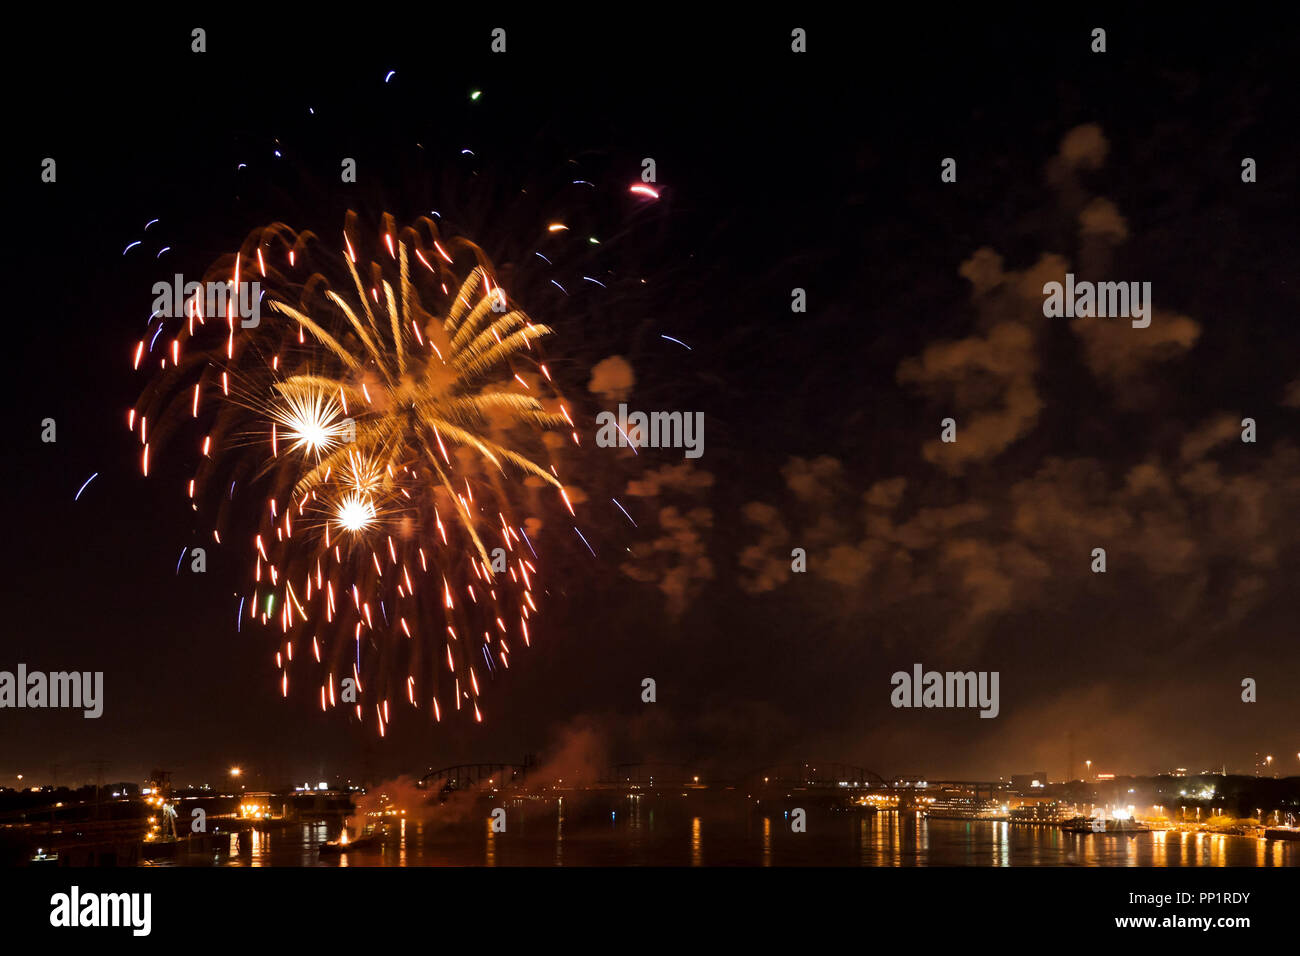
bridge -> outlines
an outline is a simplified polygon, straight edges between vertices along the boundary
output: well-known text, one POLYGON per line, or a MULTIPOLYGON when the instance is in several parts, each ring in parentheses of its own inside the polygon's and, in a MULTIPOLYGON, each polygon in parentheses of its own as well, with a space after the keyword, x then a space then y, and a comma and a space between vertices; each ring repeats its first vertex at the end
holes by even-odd
POLYGON ((765 788, 834 789, 858 789, 889 786, 888 781, 879 773, 868 768, 839 762, 816 760, 765 766, 739 776, 715 775, 705 768, 689 764, 658 762, 618 764, 604 771, 595 784, 600 787, 666 788, 671 789, 698 787, 742 789, 749 791, 765 788))
POLYGON ((885 787, 889 785, 883 776, 877 772, 864 767, 829 761, 808 761, 800 763, 787 763, 760 768, 746 775, 742 780, 748 788, 757 789, 765 787, 810 789, 817 788, 844 789, 849 788, 858 789, 874 787, 885 787))
POLYGON ((616 765, 603 771, 596 784, 602 787, 618 786, 678 788, 685 787, 707 786, 712 783, 703 769, 685 764, 658 762, 643 763, 625 763, 616 765))
POLYGON ((531 763, 520 764, 500 763, 472 763, 455 765, 429 771, 417 781, 417 787, 445 792, 467 789, 477 789, 483 787, 497 788, 519 784, 530 770, 535 769, 531 763))
POLYGON ((946 781, 912 777, 890 779, 868 767, 835 761, 812 760, 774 764, 760 767, 738 776, 716 775, 701 765, 666 762, 633 762, 611 765, 592 778, 542 779, 537 773, 538 766, 530 756, 522 763, 466 763, 430 770, 416 782, 419 788, 446 794, 454 791, 484 789, 591 789, 738 790, 755 794, 765 791, 789 790, 839 792, 886 790, 900 797, 900 806, 913 806, 919 797, 960 790, 976 798, 991 798, 1000 784, 984 781, 946 781))

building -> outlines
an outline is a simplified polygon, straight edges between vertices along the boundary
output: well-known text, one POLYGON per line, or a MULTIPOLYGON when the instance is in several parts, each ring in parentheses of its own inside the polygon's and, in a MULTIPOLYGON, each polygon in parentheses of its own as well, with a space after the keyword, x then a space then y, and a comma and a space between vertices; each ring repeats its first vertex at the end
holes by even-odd
POLYGON ((1012 774, 1011 779, 1011 789, 1021 792, 1025 792, 1045 788, 1049 781, 1045 771, 1037 771, 1030 774, 1012 774))

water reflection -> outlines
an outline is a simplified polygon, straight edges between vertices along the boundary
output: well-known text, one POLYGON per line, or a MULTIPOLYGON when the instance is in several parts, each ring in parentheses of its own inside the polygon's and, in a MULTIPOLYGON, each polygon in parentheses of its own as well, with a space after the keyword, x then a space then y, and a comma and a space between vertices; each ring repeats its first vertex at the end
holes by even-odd
POLYGON ((1043 866, 1214 867, 1300 865, 1300 843, 1237 836, 1169 830, 1134 834, 1069 833, 1053 827, 1016 826, 1004 821, 939 820, 893 809, 871 814, 825 812, 811 817, 807 833, 792 833, 783 812, 757 810, 749 817, 707 812, 679 812, 673 807, 635 798, 618 804, 621 810, 573 814, 565 801, 511 811, 509 831, 493 833, 490 817, 442 821, 405 819, 384 825, 381 842, 321 858, 319 846, 338 837, 341 825, 316 822, 271 829, 224 833, 207 847, 156 865, 281 866, 539 866, 679 866, 730 865, 753 866, 1043 866), (709 828, 709 854, 704 851, 705 827, 709 828))
POLYGON ((557 818, 555 834, 555 845, 554 866, 563 866, 564 834, 564 802, 562 797, 557 801, 557 818))

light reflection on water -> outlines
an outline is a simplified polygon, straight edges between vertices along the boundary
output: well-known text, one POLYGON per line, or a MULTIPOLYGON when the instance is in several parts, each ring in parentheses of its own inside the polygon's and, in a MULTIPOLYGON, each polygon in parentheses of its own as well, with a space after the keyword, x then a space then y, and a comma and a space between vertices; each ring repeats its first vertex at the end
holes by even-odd
POLYGON ((941 820, 890 811, 871 815, 828 813, 809 819, 808 833, 792 834, 784 813, 757 814, 747 822, 698 814, 673 818, 633 802, 597 823, 567 819, 562 806, 547 817, 512 824, 506 833, 493 832, 490 819, 457 827, 405 819, 388 825, 383 844, 321 859, 317 847, 339 836, 340 824, 313 823, 228 835, 217 852, 196 853, 177 859, 173 865, 269 866, 697 866, 985 866, 1276 867, 1300 865, 1300 843, 1231 835, 1170 831, 1131 834, 1068 833, 1057 828, 1014 826, 1006 822, 941 820))

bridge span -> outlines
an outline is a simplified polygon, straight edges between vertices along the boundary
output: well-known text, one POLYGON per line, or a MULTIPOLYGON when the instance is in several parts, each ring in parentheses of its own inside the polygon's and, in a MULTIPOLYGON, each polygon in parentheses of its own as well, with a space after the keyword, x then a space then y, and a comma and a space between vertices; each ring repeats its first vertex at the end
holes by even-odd
POLYGON ((913 776, 891 779, 868 767, 835 761, 811 760, 772 764, 740 773, 718 773, 704 764, 661 762, 633 762, 616 764, 600 770, 573 770, 570 777, 558 777, 529 757, 522 763, 492 762, 457 764, 429 770, 416 783, 420 788, 444 794, 467 790, 512 790, 522 792, 593 790, 621 790, 640 793, 649 790, 734 790, 757 796, 785 791, 837 793, 855 795, 887 794, 899 797, 895 805, 903 807, 918 805, 920 795, 959 792, 977 798, 989 798, 1004 784, 987 781, 951 781, 929 780, 913 776))

